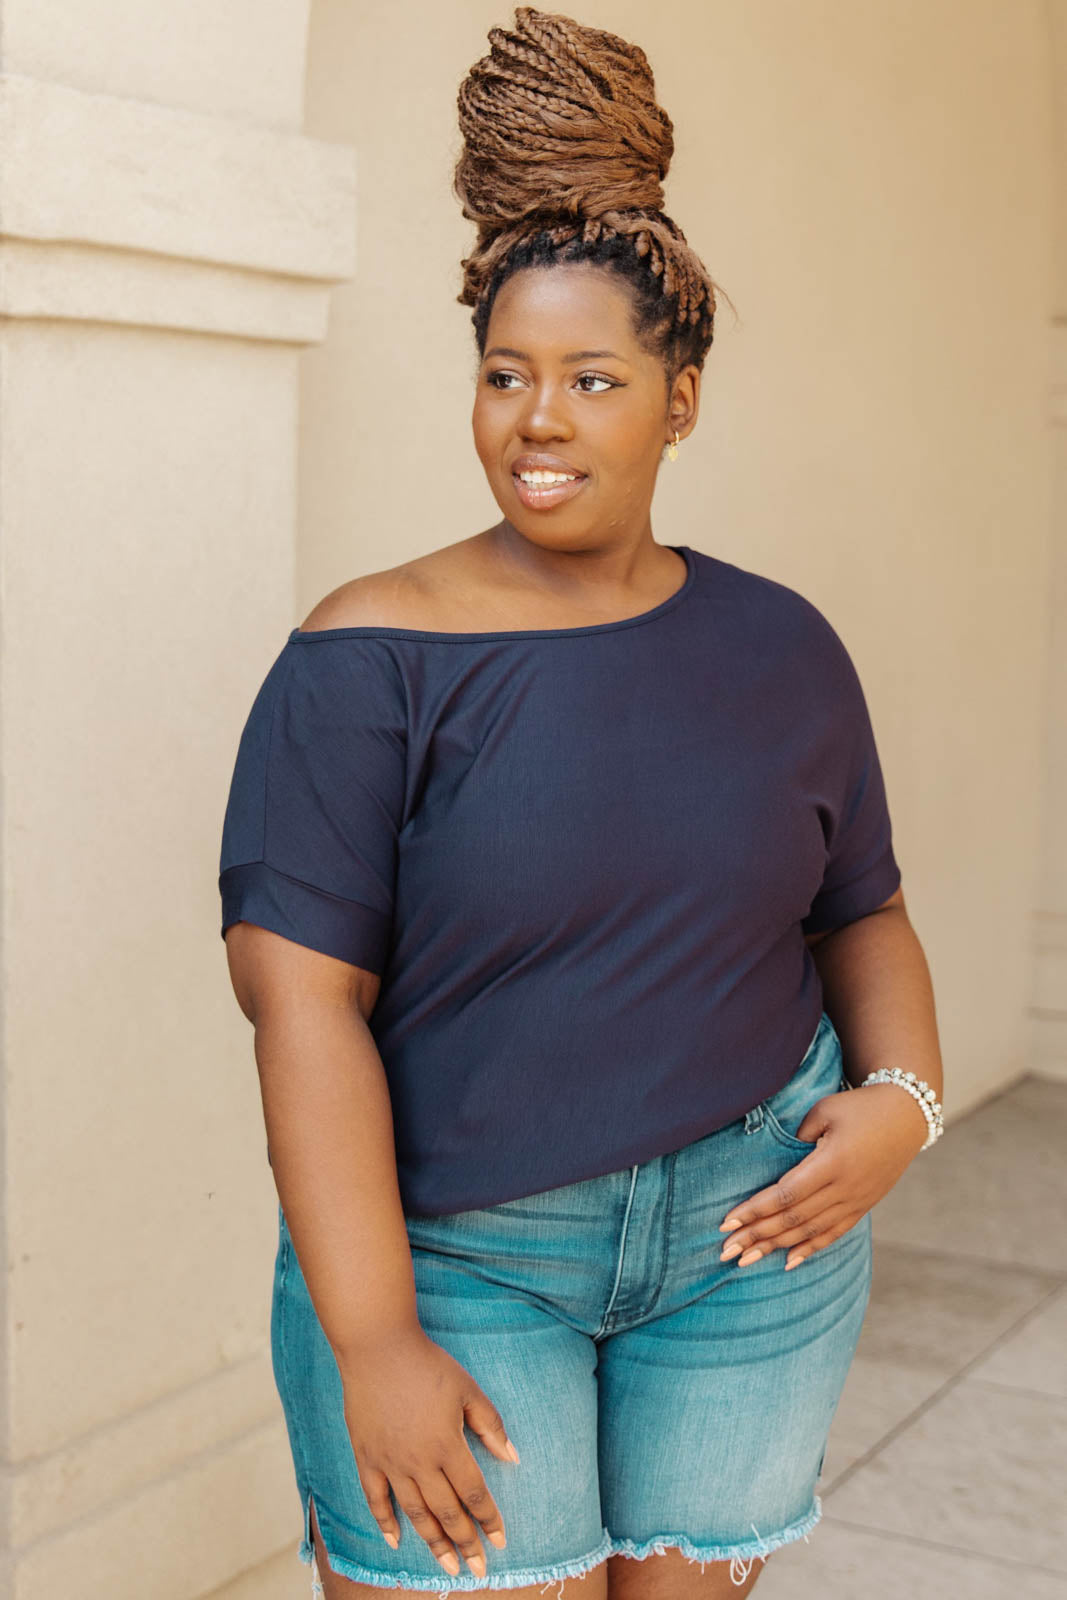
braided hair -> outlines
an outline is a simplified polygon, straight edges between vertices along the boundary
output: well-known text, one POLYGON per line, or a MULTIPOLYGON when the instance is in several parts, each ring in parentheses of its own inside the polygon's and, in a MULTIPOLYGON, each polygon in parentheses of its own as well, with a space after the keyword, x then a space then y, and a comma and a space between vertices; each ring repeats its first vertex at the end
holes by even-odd
POLYGON ((716 286, 677 224, 662 210, 664 182, 674 150, 672 121, 656 100, 652 70, 641 47, 560 14, 517 6, 514 31, 493 26, 488 33, 491 51, 472 66, 458 92, 459 125, 465 143, 454 170, 453 187, 465 217, 478 224, 473 252, 462 261, 463 286, 457 302, 471 307, 478 354, 483 356, 492 304, 503 283, 520 268, 551 266, 564 261, 601 264, 628 281, 633 291, 635 335, 664 363, 669 386, 689 362, 701 369, 713 339, 716 286))

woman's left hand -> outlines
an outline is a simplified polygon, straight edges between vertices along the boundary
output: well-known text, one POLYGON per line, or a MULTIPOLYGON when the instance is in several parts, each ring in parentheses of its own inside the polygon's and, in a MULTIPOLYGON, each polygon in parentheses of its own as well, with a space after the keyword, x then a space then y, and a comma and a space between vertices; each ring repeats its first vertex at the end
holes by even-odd
POLYGON ((796 1132, 799 1138, 818 1141, 816 1147, 776 1181, 729 1211, 719 1231, 733 1230, 720 1258, 745 1266, 779 1248, 787 1248, 786 1271, 849 1230, 893 1187, 925 1142, 928 1130, 923 1112, 910 1094, 892 1083, 879 1083, 826 1095, 809 1109, 796 1132))

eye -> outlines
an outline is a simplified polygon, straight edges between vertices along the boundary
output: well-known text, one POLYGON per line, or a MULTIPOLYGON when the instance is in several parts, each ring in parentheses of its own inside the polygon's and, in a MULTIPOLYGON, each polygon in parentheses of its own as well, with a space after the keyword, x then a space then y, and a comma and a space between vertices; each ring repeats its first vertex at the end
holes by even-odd
MULTIPOLYGON (((497 370, 489 374, 485 380, 488 385, 502 392, 510 392, 513 385, 497 381, 515 378, 516 374, 502 370, 497 370)), ((579 385, 584 384, 587 380, 604 385, 606 389, 621 387, 621 384, 596 373, 588 372, 579 375, 577 381, 579 385)), ((586 393, 604 393, 605 389, 595 390, 585 388, 580 391, 586 393)))

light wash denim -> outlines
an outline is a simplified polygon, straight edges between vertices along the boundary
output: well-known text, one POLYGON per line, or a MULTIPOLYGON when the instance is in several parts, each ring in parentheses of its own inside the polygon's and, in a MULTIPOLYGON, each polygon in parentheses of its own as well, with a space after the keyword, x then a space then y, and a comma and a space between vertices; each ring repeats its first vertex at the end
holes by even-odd
POLYGON ((847 1089, 838 1034, 824 1011, 813 1039, 787 1085, 739 1119, 687 1146, 622 1170, 476 1210, 406 1218, 416 1277, 418 1316, 423 1329, 469 1371, 498 1409, 522 1460, 500 1462, 468 1428, 464 1435, 503 1516, 508 1546, 500 1551, 482 1535, 488 1574, 480 1580, 460 1557, 461 1575, 450 1578, 393 1498, 402 1536, 394 1552, 368 1512, 344 1420, 339 1372, 310 1300, 281 1209, 271 1317, 272 1353, 304 1515, 298 1555, 318 1578, 310 1534, 310 1497, 332 1568, 343 1576, 383 1588, 452 1591, 515 1588, 582 1575, 615 1552, 639 1559, 675 1546, 694 1562, 728 1561, 735 1584, 743 1582, 756 1558, 809 1533, 823 1513, 816 1490, 830 1429, 868 1306, 872 1269, 871 1214, 788 1273, 782 1248, 745 1267, 718 1259, 727 1236, 718 1231, 731 1206, 773 1183, 816 1146, 794 1133, 809 1108, 823 1096, 847 1089))

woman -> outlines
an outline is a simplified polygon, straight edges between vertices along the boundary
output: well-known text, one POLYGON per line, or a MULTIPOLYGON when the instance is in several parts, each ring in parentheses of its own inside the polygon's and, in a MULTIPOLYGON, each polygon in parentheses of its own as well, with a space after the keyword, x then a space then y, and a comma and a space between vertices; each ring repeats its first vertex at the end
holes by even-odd
POLYGON ((502 517, 482 533, 333 590, 289 636, 257 695, 240 741, 224 827, 220 881, 229 971, 254 1037, 279 1214, 271 1344, 305 1518, 299 1553, 325 1597, 501 1588, 520 1595, 709 1597, 750 1592, 769 1552, 809 1533, 822 1512, 814 1487, 869 1298, 871 1209, 940 1130, 941 1067, 929 973, 903 901, 877 752, 861 686, 841 639, 799 592, 692 547, 654 542, 649 511, 661 458, 693 434, 714 312, 713 283, 660 203, 673 137, 641 49, 567 18, 521 7, 462 85, 456 190, 480 232, 463 280, 480 356, 473 416, 475 445, 502 517))

